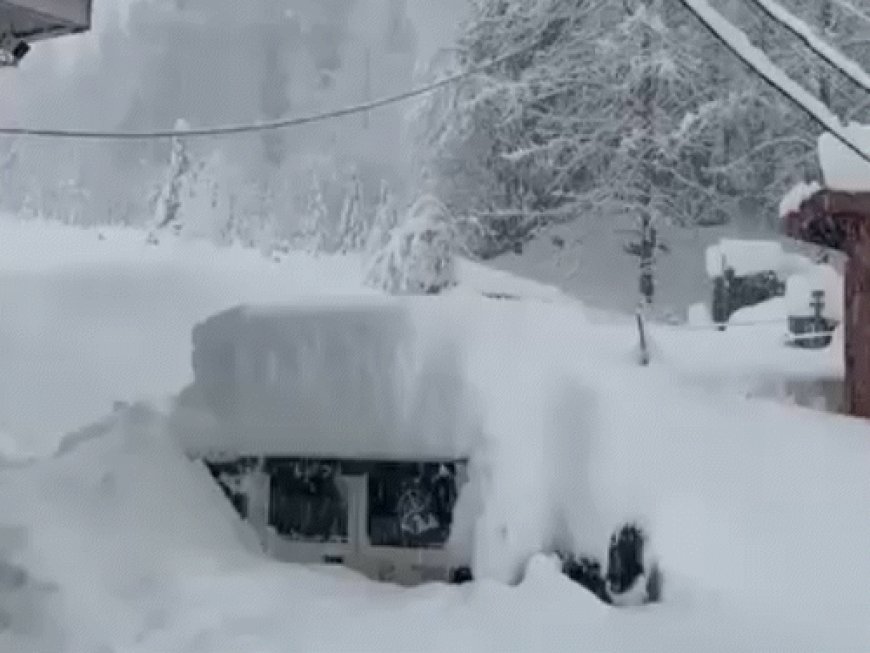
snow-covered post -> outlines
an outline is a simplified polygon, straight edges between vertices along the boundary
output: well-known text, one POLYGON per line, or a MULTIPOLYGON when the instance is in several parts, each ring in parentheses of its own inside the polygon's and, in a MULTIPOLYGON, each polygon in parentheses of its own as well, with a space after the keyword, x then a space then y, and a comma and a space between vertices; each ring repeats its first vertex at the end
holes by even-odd
MULTIPOLYGON (((870 418, 870 165, 826 133, 819 140, 819 154, 827 188, 804 185, 791 194, 781 207, 784 232, 793 238, 843 252, 848 256, 844 282, 844 305, 845 409, 852 416, 870 418)), ((847 129, 852 142, 870 145, 870 127, 850 125, 847 129)), ((870 152, 870 147, 862 147, 865 151, 870 152)))

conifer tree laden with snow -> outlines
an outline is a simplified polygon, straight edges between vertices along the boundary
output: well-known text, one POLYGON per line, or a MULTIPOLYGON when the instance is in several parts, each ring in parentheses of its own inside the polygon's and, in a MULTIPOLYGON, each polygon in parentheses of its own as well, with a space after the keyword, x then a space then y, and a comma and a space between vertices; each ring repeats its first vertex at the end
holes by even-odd
POLYGON ((185 238, 206 240, 219 244, 225 244, 226 227, 234 221, 232 214, 234 207, 228 188, 226 173, 226 161, 220 152, 215 151, 208 157, 192 164, 192 173, 186 196, 182 197, 181 213, 182 221, 181 232, 185 238))
POLYGON ((456 284, 455 260, 458 247, 459 236, 449 211, 440 201, 429 194, 419 198, 410 209, 407 218, 390 232, 387 243, 372 259, 366 278, 366 284, 393 294, 405 294, 418 295, 437 294, 456 284))
POLYGON ((388 183, 384 180, 381 184, 378 201, 371 229, 367 239, 366 248, 370 256, 376 253, 387 244, 391 232, 395 229, 399 222, 398 209, 395 199, 388 183))
MULTIPOLYGON (((148 242, 155 244, 159 242, 159 234, 168 232, 178 236, 183 228, 181 211, 183 202, 189 195, 195 174, 186 142, 180 135, 172 138, 170 158, 165 183, 160 189, 156 202, 156 213, 153 227, 148 236, 148 242)), ((185 131, 189 129, 189 124, 180 118, 175 125, 175 131, 185 131)))
POLYGON ((301 228, 301 238, 304 249, 311 254, 318 254, 328 251, 330 238, 329 212, 324 200, 323 191, 319 175, 315 172, 311 172, 311 184, 306 197, 306 206, 301 228))
POLYGON ((363 198, 362 184, 357 174, 353 174, 348 191, 343 204, 339 225, 339 248, 342 253, 361 251, 365 245, 369 230, 369 226, 366 219, 363 198))

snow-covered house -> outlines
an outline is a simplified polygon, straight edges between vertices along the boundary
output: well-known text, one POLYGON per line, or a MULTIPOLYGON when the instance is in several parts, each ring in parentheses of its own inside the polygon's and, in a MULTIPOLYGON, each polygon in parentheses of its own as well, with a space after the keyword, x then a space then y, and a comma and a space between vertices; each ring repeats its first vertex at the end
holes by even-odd
POLYGON ((85 32, 90 28, 92 0, 0 0, 0 65, 15 65, 28 53, 30 42, 71 34, 85 32))
POLYGON ((464 485, 466 461, 477 429, 462 376, 447 346, 422 336, 409 319, 408 302, 368 297, 361 299, 320 299, 301 305, 266 308, 239 307, 214 316, 196 327, 193 334, 194 382, 178 397, 171 421, 173 430, 191 457, 204 461, 238 510, 251 524, 268 552, 280 559, 294 562, 343 564, 374 578, 409 584, 434 579, 449 580, 466 573, 471 553, 448 545, 456 500, 464 485))

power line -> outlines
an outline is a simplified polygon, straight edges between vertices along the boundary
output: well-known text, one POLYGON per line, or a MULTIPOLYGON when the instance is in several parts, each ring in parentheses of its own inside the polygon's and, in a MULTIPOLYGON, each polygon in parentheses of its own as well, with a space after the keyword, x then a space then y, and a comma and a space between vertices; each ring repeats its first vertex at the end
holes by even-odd
POLYGON ((7 127, 0 127, 0 135, 85 140, 153 140, 180 137, 188 138, 225 136, 270 131, 308 125, 367 112, 431 93, 479 73, 486 72, 530 50, 536 44, 533 42, 483 64, 401 93, 346 107, 325 112, 252 123, 182 130, 162 130, 131 132, 78 130, 7 127))
POLYGON ((747 0, 769 18, 786 29, 830 66, 845 76, 866 92, 870 93, 870 77, 858 63, 844 55, 814 34, 808 25, 799 20, 778 3, 773 0, 747 0))
POLYGON ((870 17, 852 4, 847 0, 835 0, 835 2, 841 9, 868 24, 870 24, 870 17))
POLYGON ((870 155, 852 141, 844 134, 840 120, 823 104, 802 87, 787 76, 761 52, 752 46, 745 34, 725 19, 705 0, 679 0, 684 7, 697 18, 710 34, 746 65, 750 71, 757 75, 768 85, 788 100, 815 123, 833 135, 839 142, 866 162, 870 164, 870 155), (758 52, 761 60, 751 57, 742 46, 752 48, 751 52, 758 52), (781 75, 783 79, 775 79, 781 75))

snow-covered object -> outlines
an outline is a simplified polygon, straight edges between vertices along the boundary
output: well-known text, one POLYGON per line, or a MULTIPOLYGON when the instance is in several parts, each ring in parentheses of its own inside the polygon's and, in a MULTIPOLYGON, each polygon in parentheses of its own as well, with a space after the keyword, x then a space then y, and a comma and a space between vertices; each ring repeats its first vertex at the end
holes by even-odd
POLYGON ((456 341, 438 320, 413 320, 412 313, 427 310, 428 300, 347 297, 306 299, 276 307, 238 308, 217 315, 197 326, 193 333, 195 385, 186 395, 196 401, 179 401, 175 430, 190 453, 224 452, 236 455, 258 455, 417 460, 467 458, 480 428, 474 413, 474 393, 464 383, 456 341))
POLYGON ((775 241, 753 240, 722 239, 718 244, 708 247, 706 251, 706 269, 709 277, 714 278, 723 274, 726 268, 732 268, 737 276, 743 276, 768 271, 778 271, 783 262, 784 252, 781 244, 775 241))
POLYGON ((818 182, 813 182, 809 183, 801 182, 793 187, 783 198, 780 203, 779 210, 779 216, 782 218, 798 210, 803 203, 822 188, 818 182))
POLYGON ((793 275, 788 278, 786 286, 786 300, 788 315, 797 317, 814 315, 811 305, 813 291, 824 291, 824 305, 822 316, 829 319, 839 321, 843 320, 843 280, 839 273, 831 266, 826 264, 819 264, 804 273, 793 275))
MULTIPOLYGON (((818 144, 819 159, 826 187, 833 190, 852 192, 870 191, 870 164, 845 145, 831 133, 824 133, 819 137, 818 144)), ((870 156, 870 126, 852 122, 842 128, 848 140, 870 156)))

